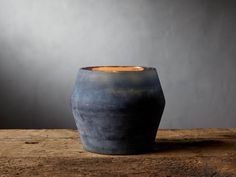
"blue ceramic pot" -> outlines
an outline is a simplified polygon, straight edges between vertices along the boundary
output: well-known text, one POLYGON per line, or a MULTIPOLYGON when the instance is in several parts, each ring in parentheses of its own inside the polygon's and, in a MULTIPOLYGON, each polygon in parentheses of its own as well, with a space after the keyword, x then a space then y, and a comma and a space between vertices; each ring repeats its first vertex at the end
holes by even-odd
POLYGON ((105 154, 134 154, 150 151, 155 140, 156 134, 165 105, 165 100, 159 79, 155 68, 123 66, 113 66, 103 67, 98 66, 96 67, 91 67, 81 68, 78 73, 76 82, 71 99, 73 115, 78 129, 80 133, 81 140, 84 147, 87 151, 105 154))

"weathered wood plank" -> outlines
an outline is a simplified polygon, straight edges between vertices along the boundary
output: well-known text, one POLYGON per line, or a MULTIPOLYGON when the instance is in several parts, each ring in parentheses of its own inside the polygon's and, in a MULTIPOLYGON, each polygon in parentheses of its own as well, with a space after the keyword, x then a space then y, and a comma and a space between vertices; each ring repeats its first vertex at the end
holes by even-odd
POLYGON ((164 177, 171 176, 193 176, 236 177, 236 129, 202 129, 180 130, 159 130, 156 143, 153 152, 146 154, 125 156, 117 155, 116 156, 95 154, 84 151, 79 139, 79 134, 74 130, 41 130, 0 130, 0 176, 92 176, 160 176, 164 177))

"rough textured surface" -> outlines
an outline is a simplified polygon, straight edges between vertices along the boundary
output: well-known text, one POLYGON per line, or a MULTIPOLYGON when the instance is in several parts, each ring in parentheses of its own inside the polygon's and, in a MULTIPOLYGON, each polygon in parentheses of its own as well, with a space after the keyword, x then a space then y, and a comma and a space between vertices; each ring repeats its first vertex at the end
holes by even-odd
POLYGON ((0 130, 0 176, 99 176, 103 177, 118 176, 140 176, 181 177, 185 176, 190 177, 196 176, 211 177, 236 177, 236 129, 193 129, 191 130, 159 130, 157 137, 157 142, 153 152, 148 154, 125 156, 117 156, 95 154, 84 151, 79 140, 79 134, 73 130, 0 130))
MULTIPOLYGON (((87 67, 79 69, 71 100, 71 106, 77 128, 79 130, 81 141, 87 151, 105 154, 137 154, 149 151, 155 139, 157 130, 161 119, 165 104, 165 100, 160 81, 155 68, 151 68, 145 67, 143 71, 138 72, 134 71, 118 72, 108 72, 94 71, 94 69, 99 67, 87 67)), ((121 67, 113 67, 112 68, 120 69, 121 67)), ((122 67, 126 68, 130 67, 122 67)))

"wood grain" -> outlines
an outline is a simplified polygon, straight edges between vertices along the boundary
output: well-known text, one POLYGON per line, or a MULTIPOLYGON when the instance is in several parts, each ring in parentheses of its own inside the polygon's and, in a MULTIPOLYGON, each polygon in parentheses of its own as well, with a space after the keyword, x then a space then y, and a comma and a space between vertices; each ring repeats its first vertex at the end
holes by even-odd
POLYGON ((139 155, 103 155, 91 153, 84 151, 79 139, 79 135, 77 131, 60 129, 61 130, 15 130, 0 130, 0 176, 92 176, 102 176, 100 177, 123 176, 133 177, 137 176, 148 177, 154 176, 167 177, 181 177, 185 176, 190 177, 196 176, 209 177, 236 177, 236 129, 202 129, 180 130, 159 130, 153 152, 139 155))

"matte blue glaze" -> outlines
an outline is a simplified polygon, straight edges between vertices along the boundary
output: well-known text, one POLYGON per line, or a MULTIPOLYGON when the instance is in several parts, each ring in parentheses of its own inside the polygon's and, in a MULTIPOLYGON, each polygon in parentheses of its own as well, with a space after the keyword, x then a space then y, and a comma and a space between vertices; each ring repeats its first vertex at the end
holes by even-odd
POLYGON ((93 152, 105 154, 134 154, 146 152, 150 150, 155 140, 156 134, 165 105, 165 100, 159 79, 155 68, 146 68, 142 71, 122 72, 110 72, 92 71, 90 66, 86 68, 81 68, 78 73, 76 82, 71 99, 73 115, 78 129, 80 133, 81 140, 86 150, 93 152))

